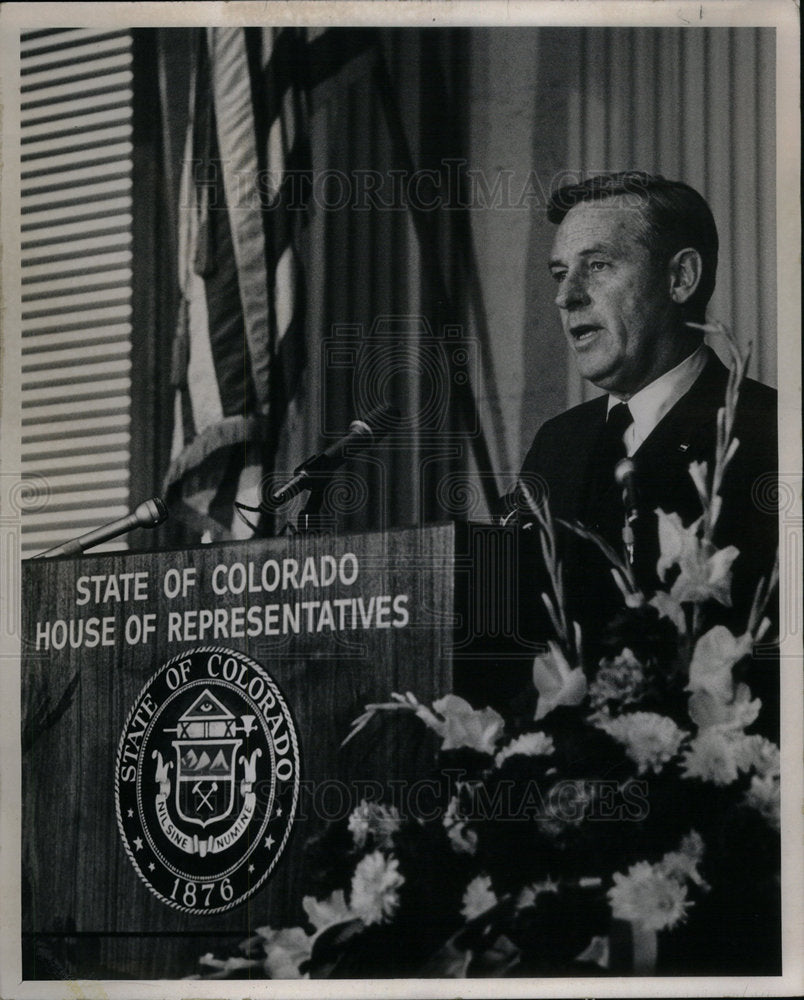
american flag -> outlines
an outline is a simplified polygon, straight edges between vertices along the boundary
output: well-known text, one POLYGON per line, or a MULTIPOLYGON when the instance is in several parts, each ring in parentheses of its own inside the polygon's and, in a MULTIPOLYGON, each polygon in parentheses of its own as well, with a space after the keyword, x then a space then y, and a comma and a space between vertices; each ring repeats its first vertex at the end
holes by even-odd
POLYGON ((175 389, 174 436, 164 493, 178 517, 207 539, 246 537, 252 531, 235 512, 235 502, 259 508, 263 472, 270 464, 304 367, 304 287, 297 239, 306 218, 306 177, 309 172, 305 29, 210 28, 198 32, 191 74, 190 101, 178 206, 178 271, 181 299, 174 345, 173 382, 175 389))

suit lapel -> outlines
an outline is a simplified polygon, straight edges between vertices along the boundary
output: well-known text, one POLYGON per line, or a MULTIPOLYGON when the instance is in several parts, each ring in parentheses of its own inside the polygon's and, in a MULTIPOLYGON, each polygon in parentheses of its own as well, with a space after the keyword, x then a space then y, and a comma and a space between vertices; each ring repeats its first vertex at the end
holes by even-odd
POLYGON ((562 509, 569 511, 569 520, 577 519, 585 522, 587 514, 586 505, 590 484, 590 479, 594 465, 594 457, 604 430, 607 411, 607 395, 594 400, 594 406, 587 418, 581 432, 576 436, 574 446, 567 447, 563 460, 566 473, 563 479, 566 495, 562 497, 562 509))
POLYGON ((684 517, 697 516, 698 500, 688 471, 691 461, 711 461, 716 433, 717 411, 723 403, 728 372, 712 352, 706 366, 694 385, 673 407, 633 455, 638 481, 644 488, 646 504, 652 508, 658 505, 667 510, 675 510, 684 517))
POLYGON ((711 439, 712 428, 716 421, 718 408, 723 405, 728 371, 711 351, 706 365, 700 376, 689 390, 671 409, 658 424, 636 452, 633 458, 651 459, 660 454, 670 461, 678 458, 686 464, 700 452, 701 443, 711 439))

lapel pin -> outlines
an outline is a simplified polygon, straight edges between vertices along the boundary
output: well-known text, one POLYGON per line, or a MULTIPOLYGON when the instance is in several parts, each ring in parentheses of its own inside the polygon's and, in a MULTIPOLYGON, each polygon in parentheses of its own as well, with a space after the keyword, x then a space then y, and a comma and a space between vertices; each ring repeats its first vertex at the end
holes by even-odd
POLYGON ((689 447, 689 443, 683 443, 679 445, 679 451, 683 452, 687 451, 689 447))

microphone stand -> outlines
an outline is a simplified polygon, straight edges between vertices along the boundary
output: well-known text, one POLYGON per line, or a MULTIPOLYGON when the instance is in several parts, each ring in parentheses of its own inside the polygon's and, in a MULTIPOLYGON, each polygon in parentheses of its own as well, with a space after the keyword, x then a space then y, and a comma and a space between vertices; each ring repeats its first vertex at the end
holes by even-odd
POLYGON ((295 533, 321 533, 334 526, 334 519, 321 514, 326 488, 341 465, 350 458, 356 457, 383 438, 389 430, 389 421, 397 422, 400 415, 395 405, 386 404, 376 408, 364 418, 354 420, 350 425, 347 435, 322 453, 311 457, 295 469, 292 478, 271 496, 272 503, 280 505, 299 492, 309 491, 308 498, 297 519, 295 533))
POLYGON ((328 476, 317 479, 311 479, 308 497, 298 516, 294 533, 301 534, 323 533, 326 529, 328 520, 321 512, 326 488, 329 480, 328 476))

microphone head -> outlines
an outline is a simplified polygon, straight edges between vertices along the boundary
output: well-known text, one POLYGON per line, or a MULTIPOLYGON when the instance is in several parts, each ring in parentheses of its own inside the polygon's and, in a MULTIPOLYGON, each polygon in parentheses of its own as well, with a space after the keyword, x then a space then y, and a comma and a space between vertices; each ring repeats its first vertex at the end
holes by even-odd
POLYGON ((349 426, 350 437, 366 437, 373 441, 381 440, 391 429, 397 425, 401 417, 401 412, 395 405, 385 404, 374 408, 367 414, 351 422, 349 426))
POLYGON ((166 505, 160 497, 156 496, 141 503, 134 511, 134 516, 139 527, 150 528, 156 527, 167 519, 168 515, 168 511, 166 505))
POLYGON ((636 470, 633 461, 629 458, 624 458, 615 466, 614 474, 616 483, 621 486, 625 485, 627 480, 635 475, 636 470))

